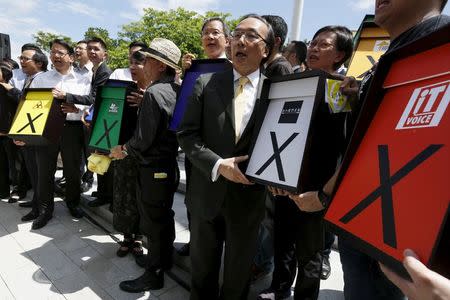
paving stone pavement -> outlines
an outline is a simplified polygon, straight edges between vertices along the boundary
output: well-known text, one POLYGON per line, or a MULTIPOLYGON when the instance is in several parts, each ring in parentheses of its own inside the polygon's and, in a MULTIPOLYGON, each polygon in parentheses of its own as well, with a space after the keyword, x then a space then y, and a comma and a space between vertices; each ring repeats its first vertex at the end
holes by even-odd
MULTIPOLYGON (((100 218, 94 214, 94 219, 111 231, 111 236, 86 218, 78 219, 71 217, 63 201, 59 198, 55 198, 55 209, 53 219, 41 230, 31 230, 31 222, 23 222, 19 219, 30 210, 19 207, 18 203, 10 204, 5 200, 0 200, 0 299, 143 299, 180 300, 189 298, 189 291, 166 274, 164 290, 135 294, 129 294, 121 291, 118 286, 119 281, 134 278, 141 275, 144 270, 137 266, 131 256, 120 258, 115 255, 118 245, 116 241, 121 236, 114 232, 107 218, 100 218)), ((338 253, 333 251, 331 256, 332 274, 328 280, 322 282, 319 300, 343 300, 342 290, 343 286, 342 273, 338 253)), ((188 241, 189 237, 183 193, 176 193, 173 209, 176 215, 176 243, 180 244, 188 241)), ((270 285, 270 275, 252 285, 249 299, 255 299, 258 292, 270 285)), ((177 277, 189 283, 189 275, 177 277)), ((187 258, 178 258, 178 262, 184 260, 185 265, 190 265, 187 258)), ((107 207, 105 206, 97 210, 106 214, 107 207)), ((29 191, 27 199, 32 199, 29 191)))

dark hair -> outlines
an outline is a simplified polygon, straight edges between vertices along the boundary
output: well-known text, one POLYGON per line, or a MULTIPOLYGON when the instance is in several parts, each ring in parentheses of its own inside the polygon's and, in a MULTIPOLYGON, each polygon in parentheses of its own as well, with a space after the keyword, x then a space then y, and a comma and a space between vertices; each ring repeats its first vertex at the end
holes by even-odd
POLYGON ((342 60, 334 64, 333 67, 336 70, 346 61, 350 58, 353 52, 353 36, 351 31, 347 27, 341 26, 325 26, 317 31, 313 37, 313 41, 319 34, 326 32, 333 32, 336 36, 336 47, 337 51, 344 52, 344 56, 342 60))
POLYGON ((293 45, 293 52, 295 52, 297 59, 299 63, 300 64, 305 62, 306 58, 307 51, 307 47, 305 43, 301 41, 293 41, 291 42, 293 45))
POLYGON ((0 65, 0 70, 2 74, 3 80, 7 83, 9 82, 12 77, 12 70, 9 65, 8 63, 1 62, 0 65))
POLYGON ((146 43, 139 41, 133 41, 129 44, 128 49, 130 49, 134 47, 148 48, 148 45, 146 43))
POLYGON ((53 44, 57 44, 62 46, 67 50, 69 55, 73 55, 74 54, 74 50, 72 46, 71 46, 65 41, 61 39, 54 39, 54 40, 50 42, 50 48, 52 48, 53 44))
POLYGON ((32 56, 32 60, 36 63, 41 63, 40 71, 47 71, 48 62, 48 58, 47 57, 44 53, 36 51, 34 55, 32 56))
POLYGON ((222 18, 218 17, 210 17, 212 18, 205 19, 202 26, 201 31, 203 34, 203 31, 207 24, 211 22, 216 21, 220 22, 222 25, 223 32, 225 37, 229 37, 230 33, 230 31, 228 25, 224 22, 222 18))
POLYGON ((105 51, 107 50, 107 46, 103 39, 102 39, 98 37, 92 37, 94 38, 90 38, 87 42, 87 44, 92 43, 100 43, 100 44, 105 51))
POLYGON ((29 43, 25 44, 21 47, 21 52, 23 52, 29 50, 33 50, 37 52, 41 52, 42 54, 42 51, 40 47, 35 44, 29 43))
POLYGON ((280 44, 278 51, 280 51, 285 42, 287 34, 288 28, 288 27, 285 21, 282 17, 274 15, 263 15, 262 18, 264 18, 272 27, 275 37, 279 37, 281 41, 280 44))
POLYGON ((442 0, 441 7, 440 8, 440 12, 442 12, 445 7, 447 3, 447 0, 442 0))
POLYGON ((19 64, 14 60, 10 58, 3 58, 2 62, 6 64, 12 69, 19 69, 19 64))
POLYGON ((266 58, 262 60, 261 64, 264 64, 270 56, 273 50, 275 39, 274 32, 272 27, 267 20, 260 16, 261 15, 253 14, 247 14, 242 17, 239 21, 240 22, 245 19, 249 18, 253 18, 258 20, 264 23, 268 28, 268 32, 266 38, 265 36, 266 46, 268 50, 268 54, 266 58))
MULTIPOLYGON (((145 61, 146 55, 140 51, 136 51, 132 54, 131 58, 132 58, 140 62, 145 61)), ((148 48, 146 47, 142 48, 144 49, 148 48)))
POLYGON ((174 78, 176 74, 176 70, 172 67, 168 65, 166 65, 166 69, 165 70, 164 75, 168 77, 174 78))
POLYGON ((77 42, 76 45, 83 43, 83 44, 87 44, 88 43, 87 40, 81 40, 77 42))

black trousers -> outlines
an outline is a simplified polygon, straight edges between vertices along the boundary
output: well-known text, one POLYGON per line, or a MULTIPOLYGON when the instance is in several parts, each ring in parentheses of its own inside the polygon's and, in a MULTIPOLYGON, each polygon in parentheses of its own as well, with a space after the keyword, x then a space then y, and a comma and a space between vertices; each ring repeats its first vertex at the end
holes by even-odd
POLYGON ((191 210, 191 235, 190 252, 192 271, 190 300, 215 300, 219 299, 230 300, 247 300, 250 284, 251 266, 256 249, 257 238, 260 224, 264 216, 264 191, 257 191, 252 199, 242 196, 242 190, 234 188, 228 188, 226 198, 219 214, 212 220, 204 219, 191 210), (224 265, 223 286, 219 290, 219 276, 223 249, 225 250, 224 265))
POLYGON ((311 213, 307 213, 300 211, 294 202, 287 197, 278 197, 275 201, 274 236, 274 269, 271 287, 276 290, 284 290, 289 289, 292 284, 295 277, 296 265, 298 273, 295 288, 294 299, 317 299, 320 286, 320 276, 322 264, 322 253, 324 245, 324 237, 323 212, 311 213))
POLYGON ((14 190, 25 194, 27 190, 30 183, 28 173, 26 169, 22 152, 19 147, 15 145, 11 139, 5 136, 0 136, 0 175, 0 195, 9 197, 10 191, 10 184, 12 185, 14 190))
POLYGON ((1 198, 9 198, 10 192, 10 167, 8 159, 7 150, 7 145, 10 141, 9 137, 4 136, 0 136, 0 194, 1 198))
POLYGON ((141 233, 147 236, 149 247, 149 258, 147 265, 147 270, 164 269, 170 269, 172 265, 172 260, 173 244, 175 237, 174 213, 172 207, 175 193, 178 183, 178 174, 176 161, 174 158, 173 161, 156 163, 151 166, 139 166, 137 203, 140 220, 140 227, 141 233))
POLYGON ((38 173, 37 166, 36 153, 35 146, 23 146, 20 150, 23 155, 25 165, 30 178, 30 182, 33 190, 32 207, 32 211, 39 212, 38 197, 38 173))
POLYGON ((81 183, 79 168, 81 160, 81 151, 83 143, 83 126, 81 122, 65 122, 60 144, 52 144, 45 146, 36 146, 36 153, 38 177, 37 187, 39 199, 39 209, 40 213, 52 214, 54 206, 54 182, 58 152, 60 148, 63 164, 63 172, 66 179, 66 194, 65 198, 66 204, 69 208, 74 208, 79 205, 80 197, 80 181, 81 183))
POLYGON ((81 178, 80 169, 81 159, 81 155, 84 145, 84 133, 83 124, 78 121, 71 122, 66 120, 61 140, 61 154, 63 165, 63 173, 66 180, 65 191, 65 200, 68 207, 71 208, 78 206, 80 199, 81 189, 80 191, 81 178))

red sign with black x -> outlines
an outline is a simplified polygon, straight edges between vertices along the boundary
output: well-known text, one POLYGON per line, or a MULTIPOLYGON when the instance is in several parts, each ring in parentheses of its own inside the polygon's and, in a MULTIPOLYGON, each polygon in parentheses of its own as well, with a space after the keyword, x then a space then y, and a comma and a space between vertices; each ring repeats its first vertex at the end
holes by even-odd
MULTIPOLYGON (((407 248, 413 249, 425 263, 429 263, 437 244, 450 207, 450 73, 450 62, 441 59, 429 52, 413 56, 393 64, 384 84, 386 93, 355 154, 344 176, 326 215, 325 219, 351 236, 360 240, 399 261, 403 260, 403 251, 407 248)), ((448 53, 450 46, 445 45, 433 50, 437 53, 448 53)))

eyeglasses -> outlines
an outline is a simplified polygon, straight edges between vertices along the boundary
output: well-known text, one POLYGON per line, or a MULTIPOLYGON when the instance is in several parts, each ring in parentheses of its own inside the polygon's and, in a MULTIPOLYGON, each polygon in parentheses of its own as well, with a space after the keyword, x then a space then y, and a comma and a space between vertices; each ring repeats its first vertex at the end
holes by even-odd
POLYGON ((234 30, 236 31, 231 32, 231 35, 232 39, 237 40, 241 39, 244 35, 244 40, 252 43, 258 41, 256 40, 261 40, 265 42, 267 45, 267 42, 262 36, 255 32, 249 31, 245 32, 245 31, 234 30))
POLYGON ((68 54, 67 52, 57 51, 52 51, 51 50, 50 55, 57 57, 63 57, 68 54))
POLYGON ((209 38, 207 37, 212 36, 214 38, 219 38, 222 34, 223 36, 223 32, 217 31, 212 31, 210 32, 202 32, 201 37, 204 38, 209 38))
POLYGON ((334 47, 334 45, 325 41, 317 41, 313 40, 309 45, 308 47, 312 49, 313 48, 318 47, 318 49, 322 50, 326 50, 334 47))
POLYGON ((19 56, 16 58, 20 61, 28 62, 28 61, 32 60, 32 58, 24 56, 19 56))

